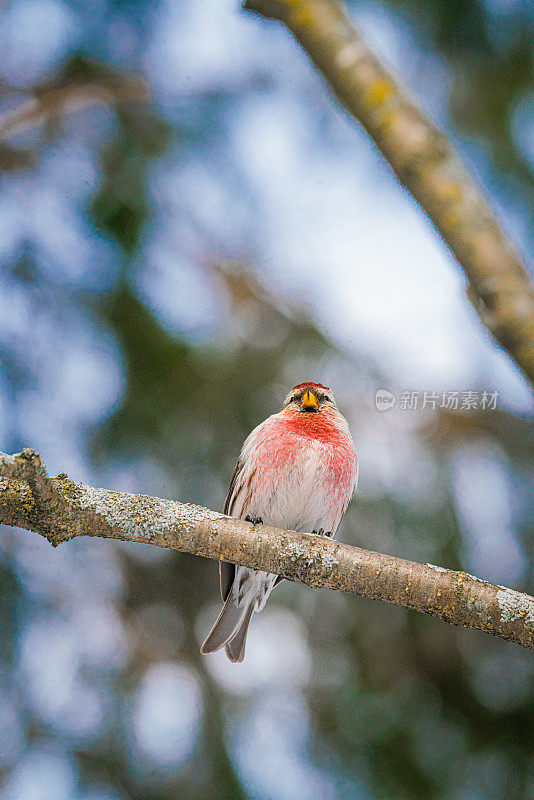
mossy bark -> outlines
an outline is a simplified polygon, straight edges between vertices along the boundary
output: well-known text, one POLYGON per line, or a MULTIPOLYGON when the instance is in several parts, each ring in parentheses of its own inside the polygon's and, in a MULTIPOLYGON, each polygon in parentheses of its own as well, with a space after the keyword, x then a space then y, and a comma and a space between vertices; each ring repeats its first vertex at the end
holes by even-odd
POLYGON ((292 532, 241 521, 198 506, 147 496, 110 491, 74 482, 65 475, 49 478, 38 455, 31 450, 14 456, 0 455, 0 522, 40 533, 54 545, 77 536, 86 535, 150 544, 263 570, 318 588, 328 588, 367 596, 435 616, 455 625, 479 629, 534 649, 534 598, 516 591, 488 583, 466 573, 418 563, 354 547, 312 534, 292 532))

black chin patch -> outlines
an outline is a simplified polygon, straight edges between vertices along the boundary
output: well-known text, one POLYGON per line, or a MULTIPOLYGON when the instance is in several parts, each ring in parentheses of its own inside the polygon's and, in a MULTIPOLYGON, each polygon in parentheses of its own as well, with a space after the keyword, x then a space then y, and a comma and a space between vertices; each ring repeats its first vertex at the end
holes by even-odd
POLYGON ((301 408, 301 413, 318 413, 319 411, 319 409, 314 407, 304 407, 306 408, 301 408))

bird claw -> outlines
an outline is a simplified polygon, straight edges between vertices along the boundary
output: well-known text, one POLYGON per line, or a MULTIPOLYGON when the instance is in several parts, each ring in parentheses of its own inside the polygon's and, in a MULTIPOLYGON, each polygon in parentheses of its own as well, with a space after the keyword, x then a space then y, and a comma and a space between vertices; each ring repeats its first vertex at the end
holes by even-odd
POLYGON ((314 530, 313 529, 312 534, 322 536, 332 537, 333 533, 330 531, 325 532, 323 528, 318 529, 320 530, 314 530))
POLYGON ((261 517, 257 517, 253 518, 253 517, 247 515, 245 518, 245 521, 249 521, 250 522, 254 525, 259 524, 263 524, 263 521, 261 517))

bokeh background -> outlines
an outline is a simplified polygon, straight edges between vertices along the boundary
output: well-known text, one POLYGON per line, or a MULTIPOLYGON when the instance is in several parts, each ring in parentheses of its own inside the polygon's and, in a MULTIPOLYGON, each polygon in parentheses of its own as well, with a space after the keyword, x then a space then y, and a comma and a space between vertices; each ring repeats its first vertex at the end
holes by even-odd
MULTIPOLYGON (((0 435, 1 450, 39 449, 50 471, 109 488, 152 494, 221 508, 241 443, 252 427, 278 408, 289 387, 306 379, 329 384, 351 425, 360 458, 361 484, 339 534, 345 541, 411 559, 457 568, 524 591, 534 590, 532 527, 532 399, 522 374, 486 333, 465 296, 466 280, 445 246, 363 131, 338 106, 305 56, 282 27, 242 13, 236 0, 69 0, 11 0, 0 7, 0 113, 6 116, 37 93, 49 111, 76 88, 124 101, 49 115, 5 138, 0 147, 0 435), (498 391, 497 410, 464 409, 376 410, 374 393, 381 387, 393 392, 498 391), (144 101, 137 76, 142 76, 153 100, 144 101)), ((219 608, 216 563, 144 546, 78 539, 54 550, 37 535, 4 527, 0 532, 0 794, 4 800, 292 800, 530 800, 534 795, 534 658, 526 649, 377 602, 283 582, 251 628, 246 661, 233 666, 220 654, 201 658, 197 649, 219 608)), ((448 132, 526 258, 531 261, 534 151, 533 7, 529 0, 364 0, 350 4, 350 12, 384 61, 395 68, 427 111, 448 132)))

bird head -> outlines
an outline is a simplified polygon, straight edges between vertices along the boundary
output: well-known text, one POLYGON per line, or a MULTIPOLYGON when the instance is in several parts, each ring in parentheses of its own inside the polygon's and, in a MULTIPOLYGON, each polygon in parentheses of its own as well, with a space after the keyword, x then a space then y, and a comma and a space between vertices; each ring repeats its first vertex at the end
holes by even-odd
POLYGON ((311 382, 307 382, 294 387, 285 398, 284 408, 299 413, 320 413, 330 408, 336 408, 335 400, 330 389, 320 384, 311 382))

